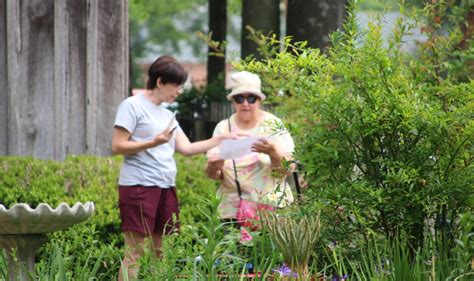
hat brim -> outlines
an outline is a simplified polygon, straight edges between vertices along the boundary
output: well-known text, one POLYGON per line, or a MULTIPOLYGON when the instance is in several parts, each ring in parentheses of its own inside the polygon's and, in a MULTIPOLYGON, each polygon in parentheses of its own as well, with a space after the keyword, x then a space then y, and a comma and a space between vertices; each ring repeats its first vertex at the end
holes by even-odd
POLYGON ((262 101, 266 99, 266 95, 262 93, 257 91, 247 90, 234 90, 226 96, 229 101, 233 99, 231 98, 236 95, 250 93, 248 94, 253 94, 259 97, 262 101))

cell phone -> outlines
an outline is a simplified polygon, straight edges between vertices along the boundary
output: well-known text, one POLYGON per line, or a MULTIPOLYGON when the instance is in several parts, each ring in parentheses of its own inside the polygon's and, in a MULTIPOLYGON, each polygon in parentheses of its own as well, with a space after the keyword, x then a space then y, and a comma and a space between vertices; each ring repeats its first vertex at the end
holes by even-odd
POLYGON ((176 110, 173 114, 173 116, 170 120, 166 128, 168 128, 172 126, 175 120, 175 117, 177 112, 176 110))
POLYGON ((170 132, 169 134, 172 134, 173 132, 177 127, 176 125, 170 132))

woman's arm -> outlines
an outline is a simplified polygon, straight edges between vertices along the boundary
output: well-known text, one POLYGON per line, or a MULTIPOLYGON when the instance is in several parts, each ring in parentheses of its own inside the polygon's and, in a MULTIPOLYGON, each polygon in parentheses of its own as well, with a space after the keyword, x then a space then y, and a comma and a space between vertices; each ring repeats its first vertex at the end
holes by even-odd
POLYGON ((186 156, 191 156, 196 154, 203 153, 212 148, 220 144, 220 142, 226 137, 222 135, 213 137, 209 139, 192 143, 191 143, 186 135, 182 131, 178 131, 176 137, 176 151, 186 156))
POLYGON ((125 129, 121 127, 116 126, 113 131, 112 146, 112 154, 121 154, 126 155, 135 154, 149 148, 151 148, 167 142, 172 136, 169 129, 167 129, 161 133, 157 135, 152 139, 148 141, 139 142, 131 141, 130 140, 131 133, 125 129))

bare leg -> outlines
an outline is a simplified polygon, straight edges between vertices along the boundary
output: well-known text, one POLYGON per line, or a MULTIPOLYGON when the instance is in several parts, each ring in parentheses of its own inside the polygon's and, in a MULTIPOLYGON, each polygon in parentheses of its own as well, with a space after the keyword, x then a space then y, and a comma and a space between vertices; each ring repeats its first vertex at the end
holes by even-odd
POLYGON ((161 252, 162 246, 162 238, 161 234, 155 233, 153 233, 151 237, 152 237, 152 242, 153 242, 151 246, 154 248, 152 249, 158 259, 162 258, 161 257, 162 251, 161 252))
POLYGON ((138 261, 143 253, 143 251, 145 236, 144 234, 133 232, 124 232, 125 251, 118 277, 118 281, 131 280, 137 278, 138 272, 138 261), (129 279, 124 279, 126 275, 129 279), (124 274, 127 273, 127 275, 124 274))

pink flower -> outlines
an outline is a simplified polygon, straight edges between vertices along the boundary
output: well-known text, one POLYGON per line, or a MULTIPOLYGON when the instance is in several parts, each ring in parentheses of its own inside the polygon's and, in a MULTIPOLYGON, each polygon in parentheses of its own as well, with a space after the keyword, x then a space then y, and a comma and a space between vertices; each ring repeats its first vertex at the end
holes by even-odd
POLYGON ((241 236, 240 243, 243 243, 251 241, 253 238, 249 232, 245 230, 246 229, 242 227, 241 230, 241 236))

